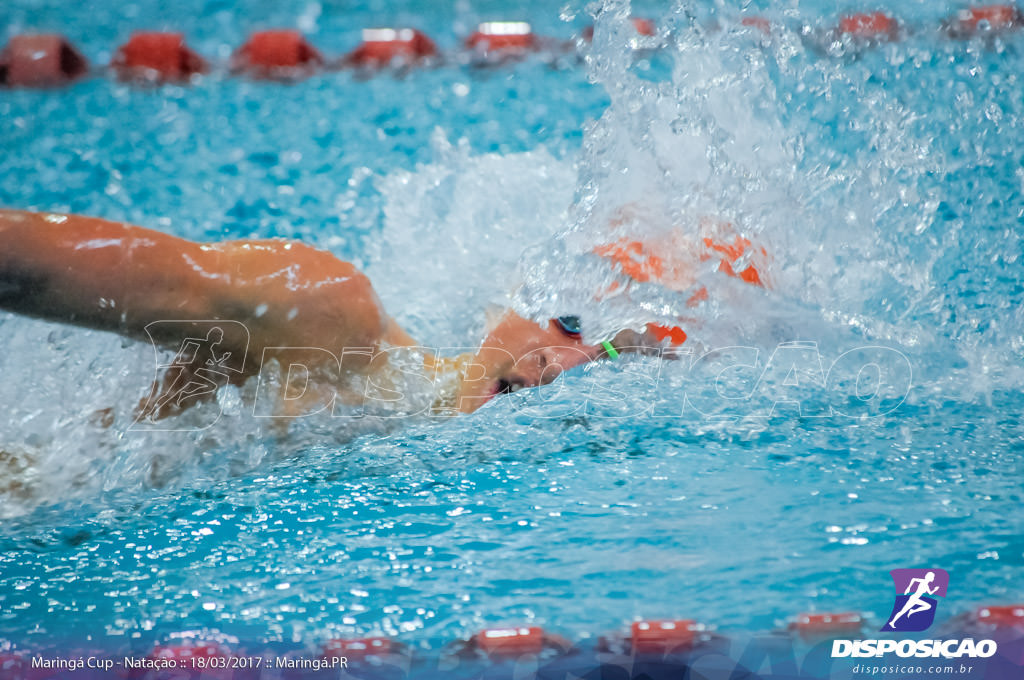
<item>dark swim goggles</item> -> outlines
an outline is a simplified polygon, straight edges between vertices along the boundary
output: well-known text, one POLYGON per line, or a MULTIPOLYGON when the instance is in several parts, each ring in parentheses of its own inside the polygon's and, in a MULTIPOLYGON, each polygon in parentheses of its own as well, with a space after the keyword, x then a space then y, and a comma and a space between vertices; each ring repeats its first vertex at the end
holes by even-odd
MULTIPOLYGON (((553 319, 555 322, 566 335, 576 338, 581 337, 582 327, 580 317, 573 315, 566 315, 553 319)), ((601 343, 610 359, 614 359, 618 358, 619 354, 612 344, 612 343, 606 340, 601 343)))
POLYGON ((574 315, 556 317, 554 320, 561 330, 568 335, 575 337, 579 337, 581 334, 581 321, 579 317, 574 315))

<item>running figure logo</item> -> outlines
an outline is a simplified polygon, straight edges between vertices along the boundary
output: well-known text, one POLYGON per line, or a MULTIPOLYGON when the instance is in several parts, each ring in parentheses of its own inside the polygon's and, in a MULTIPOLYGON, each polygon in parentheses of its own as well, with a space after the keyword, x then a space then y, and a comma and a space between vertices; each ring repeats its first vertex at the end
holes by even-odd
POLYGON ((933 568, 931 569, 895 569, 890 572, 897 592, 892 612, 881 631, 916 632, 924 631, 933 624, 938 601, 931 596, 945 597, 949 580, 949 574, 943 569, 933 568))
POLYGON ((221 415, 220 408, 214 408, 186 423, 166 418, 184 412, 190 405, 203 401, 214 401, 218 388, 228 384, 240 385, 244 381, 249 338, 248 329, 241 322, 226 320, 162 320, 152 322, 145 327, 156 352, 157 362, 156 377, 148 395, 139 405, 132 428, 143 428, 149 430, 201 430, 213 425, 221 415), (163 347, 167 345, 167 338, 182 338, 173 359, 166 363, 163 347), (240 348, 242 351, 233 351, 227 347, 240 348))

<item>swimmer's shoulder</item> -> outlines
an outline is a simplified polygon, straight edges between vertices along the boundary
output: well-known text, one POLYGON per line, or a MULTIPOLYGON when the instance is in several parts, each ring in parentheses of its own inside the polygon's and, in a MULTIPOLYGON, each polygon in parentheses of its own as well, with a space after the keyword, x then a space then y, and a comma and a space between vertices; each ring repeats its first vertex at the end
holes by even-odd
POLYGON ((251 326, 261 345, 320 347, 334 353, 348 347, 376 347, 386 333, 388 321, 370 281, 356 266, 327 251, 299 241, 280 239, 226 241, 201 245, 208 269, 221 275, 222 281, 215 286, 222 296, 220 314, 244 317, 239 319, 251 326))

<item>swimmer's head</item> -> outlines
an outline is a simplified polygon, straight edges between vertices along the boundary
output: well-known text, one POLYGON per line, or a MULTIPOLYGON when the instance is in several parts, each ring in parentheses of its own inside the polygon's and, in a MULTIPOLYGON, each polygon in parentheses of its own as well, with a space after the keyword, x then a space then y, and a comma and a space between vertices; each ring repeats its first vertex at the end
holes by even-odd
MULTIPOLYGON (((604 356, 616 356, 623 348, 644 353, 682 345, 687 339, 687 333, 678 325, 664 325, 654 322, 637 331, 623 329, 609 342, 588 346, 582 339, 577 317, 560 317, 538 324, 508 310, 493 327, 471 360, 464 362, 458 397, 458 411, 472 412, 498 394, 549 383, 564 371, 604 356)), ((634 283, 656 283, 669 290, 689 293, 688 306, 695 307, 708 298, 708 288, 698 284, 698 272, 701 262, 718 260, 720 272, 757 286, 764 286, 759 268, 767 261, 767 252, 737 233, 730 223, 708 220, 702 231, 714 232, 696 241, 677 230, 670 237, 646 242, 625 238, 594 248, 593 253, 609 260, 626 281, 616 280, 607 292, 617 291, 634 283), (751 262, 741 258, 749 252, 751 262)), ((634 208, 626 207, 622 218, 636 219, 634 208)), ((667 359, 679 355, 659 354, 667 359)))
POLYGON ((606 350, 600 345, 589 345, 584 343, 580 333, 579 320, 574 317, 563 317, 539 324, 508 310, 487 335, 473 358, 465 367, 460 384, 458 410, 465 412, 474 411, 495 396, 525 388, 550 383, 562 372, 604 356, 606 350))

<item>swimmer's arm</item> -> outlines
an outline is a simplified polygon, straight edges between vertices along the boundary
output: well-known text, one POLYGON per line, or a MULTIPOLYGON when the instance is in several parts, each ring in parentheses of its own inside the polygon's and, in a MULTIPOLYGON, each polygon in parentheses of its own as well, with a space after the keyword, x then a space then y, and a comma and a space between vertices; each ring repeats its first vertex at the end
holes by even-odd
POLYGON ((154 318, 194 318, 206 302, 188 262, 197 256, 198 245, 154 231, 87 217, 0 210, 0 307, 31 316, 135 335, 154 318))
MULTIPOLYGON (((225 345, 243 349, 246 342, 254 359, 267 347, 314 347, 335 353, 346 347, 373 347, 398 332, 383 312, 368 280, 352 266, 327 253, 299 243, 271 241, 201 244, 144 228, 80 216, 0 211, 0 308, 35 317, 146 338, 146 326, 152 322, 220 319, 240 321, 248 330, 249 337, 225 337, 225 345)), ((172 347, 182 338, 173 335, 157 340, 172 347)))

